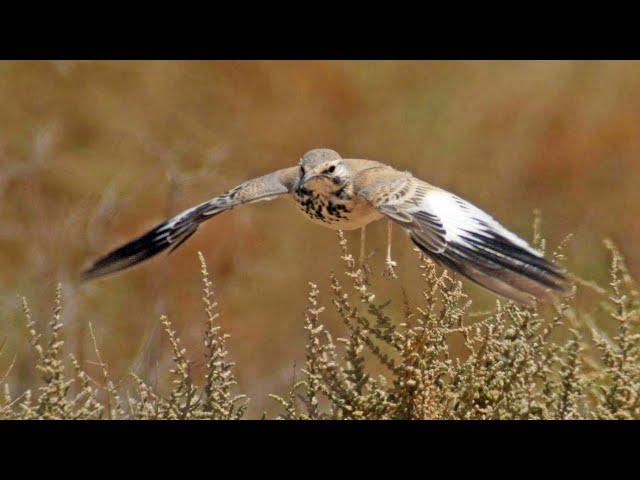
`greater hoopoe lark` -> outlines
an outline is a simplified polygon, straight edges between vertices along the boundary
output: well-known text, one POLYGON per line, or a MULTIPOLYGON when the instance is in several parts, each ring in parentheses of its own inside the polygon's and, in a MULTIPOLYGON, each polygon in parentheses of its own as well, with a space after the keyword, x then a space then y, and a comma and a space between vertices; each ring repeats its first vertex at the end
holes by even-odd
POLYGON ((368 223, 387 217, 389 242, 387 249, 386 271, 392 275, 395 264, 390 258, 391 222, 398 224, 420 250, 437 262, 459 273, 487 289, 512 300, 531 306, 535 299, 553 300, 552 291, 564 291, 566 279, 558 267, 483 211, 457 196, 380 162, 362 159, 344 159, 335 151, 328 149, 314 149, 304 155, 297 166, 283 169, 243 183, 223 194, 180 213, 98 260, 82 274, 84 279, 94 278, 130 267, 167 249, 171 252, 194 234, 201 223, 238 205, 273 199, 290 193, 296 205, 312 222, 336 230, 362 229, 361 259, 364 252, 364 228, 368 223))

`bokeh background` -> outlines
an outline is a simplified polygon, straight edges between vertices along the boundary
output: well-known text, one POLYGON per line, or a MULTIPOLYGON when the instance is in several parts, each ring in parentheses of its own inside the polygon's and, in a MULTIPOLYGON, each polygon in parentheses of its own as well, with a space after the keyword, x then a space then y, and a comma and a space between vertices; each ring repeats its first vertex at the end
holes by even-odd
MULTIPOLYGON (((204 224, 193 238, 167 258, 165 254, 129 271, 82 286, 75 283, 79 270, 100 255, 148 229, 167 216, 224 191, 249 178, 294 164, 307 149, 330 146, 344 156, 385 161, 469 199, 525 238, 531 238, 533 209, 542 210, 544 232, 552 248, 571 232, 576 236, 567 248, 567 266, 583 278, 607 282, 607 257, 601 239, 611 236, 625 253, 632 271, 640 271, 640 249, 635 245, 640 229, 640 62, 498 61, 441 62, 351 61, 178 62, 174 61, 0 62, 0 343, 5 343, 0 373, 16 358, 10 380, 15 392, 33 386, 37 378, 18 296, 27 296, 37 323, 44 327, 50 316, 56 282, 63 282, 66 351, 74 353, 90 372, 97 371, 87 322, 92 322, 103 357, 116 382, 133 370, 151 384, 163 388, 170 359, 169 345, 158 327, 160 314, 168 314, 193 359, 199 358, 204 325, 197 251, 204 252, 217 290, 222 328, 232 336, 229 345, 241 391, 252 396, 251 415, 278 410, 265 394, 286 392, 304 360, 303 316, 309 280, 318 283, 329 308, 328 273, 341 270, 335 233, 308 223, 288 200, 244 206, 204 224)), ((398 305, 402 285, 413 302, 420 301, 415 252, 405 236, 395 235, 394 252, 402 280, 393 283, 379 278, 384 254, 384 223, 368 228, 374 286, 398 305)), ((493 296, 469 285, 477 310, 495 301, 493 296)), ((358 234, 348 233, 355 251, 358 234)))

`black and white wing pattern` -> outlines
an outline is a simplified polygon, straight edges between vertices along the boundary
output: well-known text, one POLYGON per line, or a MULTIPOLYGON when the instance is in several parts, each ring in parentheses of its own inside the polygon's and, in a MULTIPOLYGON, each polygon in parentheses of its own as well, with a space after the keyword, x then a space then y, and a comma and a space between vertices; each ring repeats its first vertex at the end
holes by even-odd
POLYGON ((533 305, 535 299, 553 301, 552 291, 563 292, 566 287, 566 279, 557 266, 546 259, 525 241, 506 229, 490 216, 470 203, 451 193, 428 184, 406 173, 387 167, 362 171, 359 181, 359 193, 383 214, 403 227, 415 244, 427 255, 441 264, 463 275, 487 289, 522 304, 533 305))
POLYGON ((270 200, 280 195, 290 193, 298 177, 299 167, 291 167, 245 182, 223 194, 208 201, 186 210, 163 222, 139 237, 114 250, 98 260, 82 273, 82 280, 88 280, 119 271, 139 263, 167 249, 171 252, 179 246, 195 233, 201 223, 240 204, 270 200))

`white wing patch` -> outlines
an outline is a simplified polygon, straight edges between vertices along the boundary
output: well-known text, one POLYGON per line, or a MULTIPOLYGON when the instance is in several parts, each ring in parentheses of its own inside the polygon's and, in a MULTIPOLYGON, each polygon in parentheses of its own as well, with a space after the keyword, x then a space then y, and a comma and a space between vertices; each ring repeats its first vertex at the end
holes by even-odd
POLYGON ((462 244, 477 251, 476 246, 468 241, 468 234, 489 234, 496 233, 512 242, 519 247, 536 256, 543 257, 540 253, 530 247, 528 243, 502 226, 489 215, 472 204, 448 192, 441 190, 433 190, 423 197, 420 208, 435 215, 440 219, 445 231, 445 239, 447 243, 455 243, 462 244))

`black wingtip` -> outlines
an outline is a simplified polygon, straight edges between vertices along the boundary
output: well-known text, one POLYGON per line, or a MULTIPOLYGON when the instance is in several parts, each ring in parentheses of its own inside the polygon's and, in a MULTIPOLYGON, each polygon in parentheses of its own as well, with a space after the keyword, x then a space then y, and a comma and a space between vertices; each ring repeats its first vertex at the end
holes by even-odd
POLYGON ((171 247, 171 251, 179 246, 197 231, 197 223, 188 223, 180 225, 175 228, 168 228, 166 222, 155 227, 141 236, 123 245, 97 260, 88 268, 81 272, 79 281, 84 282, 124 270, 146 260, 171 247))
POLYGON ((536 255, 502 237, 491 238, 483 235, 476 235, 464 238, 468 245, 460 243, 452 243, 442 253, 435 253, 424 246, 418 237, 412 234, 411 239, 423 252, 443 265, 456 271, 487 289, 505 297, 526 305, 531 305, 534 299, 552 301, 553 297, 552 292, 567 293, 569 289, 568 280, 563 271, 554 263, 541 256, 536 255))

